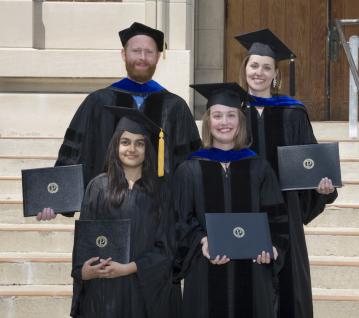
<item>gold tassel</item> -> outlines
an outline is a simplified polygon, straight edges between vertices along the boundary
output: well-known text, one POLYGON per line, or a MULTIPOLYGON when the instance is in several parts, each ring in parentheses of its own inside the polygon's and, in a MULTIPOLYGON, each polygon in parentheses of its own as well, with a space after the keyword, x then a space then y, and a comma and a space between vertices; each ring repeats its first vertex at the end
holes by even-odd
POLYGON ((158 176, 160 177, 164 176, 164 134, 162 129, 161 129, 159 134, 158 153, 158 176))

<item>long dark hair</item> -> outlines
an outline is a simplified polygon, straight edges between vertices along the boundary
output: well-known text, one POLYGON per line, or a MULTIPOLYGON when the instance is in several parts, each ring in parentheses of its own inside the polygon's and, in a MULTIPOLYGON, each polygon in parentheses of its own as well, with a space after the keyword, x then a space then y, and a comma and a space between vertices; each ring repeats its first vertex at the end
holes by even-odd
MULTIPOLYGON (((116 131, 111 140, 107 152, 105 164, 105 170, 108 176, 108 189, 106 195, 109 202, 117 207, 122 204, 126 191, 128 191, 129 185, 126 178, 122 164, 119 158, 119 146, 121 137, 124 132, 123 130, 121 131, 116 131)), ((145 159, 142 166, 142 176, 138 184, 144 191, 151 195, 156 194, 157 180, 156 170, 155 168, 156 156, 151 142, 147 136, 144 136, 145 146, 145 159)))

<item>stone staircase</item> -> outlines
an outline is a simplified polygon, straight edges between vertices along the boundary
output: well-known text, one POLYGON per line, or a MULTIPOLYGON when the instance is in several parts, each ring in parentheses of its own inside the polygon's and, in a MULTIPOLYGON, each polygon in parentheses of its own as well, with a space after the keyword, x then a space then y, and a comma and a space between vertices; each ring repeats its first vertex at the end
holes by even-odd
MULTIPOLYGON (((23 218, 22 213, 21 182, 21 169, 53 165, 65 130, 75 110, 85 95, 81 94, 0 94, 0 318, 23 318, 62 317, 69 317, 72 290, 70 273, 71 267, 71 253, 73 241, 74 218, 58 217, 52 222, 38 222, 33 218, 23 218)), ((339 196, 335 204, 328 206, 323 214, 306 227, 306 233, 311 265, 315 313, 315 318, 358 318, 359 308, 359 141, 347 139, 347 123, 339 122, 312 123, 317 137, 321 142, 330 141, 340 141, 342 178, 345 186, 339 190, 339 196)))

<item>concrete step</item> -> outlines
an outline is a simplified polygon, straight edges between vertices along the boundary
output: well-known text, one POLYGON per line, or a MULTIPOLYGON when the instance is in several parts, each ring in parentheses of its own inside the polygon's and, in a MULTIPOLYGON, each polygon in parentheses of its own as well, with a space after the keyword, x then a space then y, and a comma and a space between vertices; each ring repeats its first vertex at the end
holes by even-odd
POLYGON ((10 93, 0 94, 0 113, 7 116, 0 116, 0 136, 50 136, 59 137, 63 136, 68 125, 76 110, 82 101, 88 95, 84 94, 47 94, 27 93, 23 94, 19 93, 14 94, 10 93))
POLYGON ((0 128, 0 136, 42 136, 63 137, 64 133, 77 109, 82 101, 87 95, 85 94, 64 94, 18 93, 14 94, 10 93, 2 93, 0 96, 0 128))
POLYGON ((314 310, 314 318, 357 318, 359 310, 359 290, 343 289, 331 289, 313 288, 314 310))
MULTIPOLYGON (((45 286, 42 285, 38 286, 2 286, 0 290, 0 316, 6 318, 43 318, 48 317, 48 313, 51 312, 51 317, 55 318, 69 317, 69 312, 71 301, 72 286, 45 286)), ((332 290, 313 288, 314 306, 314 316, 317 318, 356 318, 359 310, 359 290, 354 290, 340 289, 332 290)))
MULTIPOLYGON (((309 224, 308 227, 354 227, 359 228, 359 203, 356 208, 355 206, 340 207, 329 205, 326 207, 325 211, 309 224)), ((21 224, 40 224, 34 217, 23 218, 23 212, 22 201, 6 200, 2 200, 0 203, 0 223, 21 224)), ((53 221, 52 219, 50 223, 68 224, 73 224, 75 219, 79 219, 79 213, 76 213, 74 218, 65 217, 59 214, 53 221)))
POLYGON ((71 253, 0 253, 0 285, 61 285, 72 284, 71 271, 71 253))
POLYGON ((0 224, 0 250, 3 252, 44 252, 67 253, 72 252, 74 235, 73 236, 74 225, 69 225, 46 223, 40 223, 38 224, 0 224))
MULTIPOLYGON (((53 166, 54 163, 57 157, 57 154, 53 155, 0 155, 0 176, 21 176, 21 169, 27 169, 32 168, 53 166)), ((343 159, 341 162, 341 171, 342 179, 348 183, 354 184, 358 182, 359 178, 359 159, 343 159)))
POLYGON ((352 227, 359 228, 359 203, 358 208, 350 207, 344 208, 346 207, 340 207, 328 205, 323 213, 322 213, 309 224, 308 223, 308 227, 352 227))
POLYGON ((9 197, 21 197, 22 192, 22 188, 21 177, 4 177, 0 176, 0 198, 9 197))
POLYGON ((340 158, 357 159, 359 158, 359 139, 357 140, 340 140, 339 143, 339 148, 340 158))
POLYGON ((353 228, 345 227, 347 228, 335 227, 305 227, 306 240, 307 244, 308 250, 309 255, 314 256, 334 256, 357 257, 359 256, 359 228, 353 228))
POLYGON ((342 180, 353 181, 359 180, 359 161, 358 159, 354 160, 355 159, 349 160, 350 159, 348 159, 341 160, 341 164, 340 162, 341 168, 341 174, 342 180))
POLYGON ((359 184, 356 180, 356 182, 344 183, 344 185, 342 188, 338 188, 337 190, 338 192, 338 196, 335 203, 339 203, 343 202, 348 203, 359 204, 359 184))
POLYGON ((311 270, 311 274, 312 286, 316 288, 335 289, 359 289, 359 257, 342 257, 332 256, 328 257, 318 256, 320 257, 310 256, 311 270))
POLYGON ((315 136, 316 136, 317 140, 343 140, 348 139, 349 141, 349 129, 348 122, 338 121, 322 121, 320 122, 311 122, 315 136))
POLYGON ((17 156, 13 157, 9 156, 0 156, 0 176, 21 176, 21 170, 24 169, 38 168, 47 167, 53 167, 56 159, 56 157, 52 156, 17 156))
MULTIPOLYGON (((0 273, 0 285, 57 285, 72 284, 71 271, 71 253, 13 253, 0 253, 0 273)), ((359 281, 357 278, 359 274, 359 257, 321 257, 310 256, 312 280, 312 285, 317 288, 345 289, 359 289, 359 281)))
POLYGON ((0 294, 0 317, 5 318, 47 318, 51 315, 51 318, 69 318, 69 316, 71 305, 71 296, 72 286, 52 286, 46 287, 41 286, 38 288, 33 287, 27 290, 29 295, 26 295, 25 291, 19 293, 23 286, 19 288, 13 287, 1 287, 0 294), (5 294, 2 297, 1 294, 5 294))
MULTIPOLYGON (((0 250, 4 252, 32 252, 36 251, 47 252, 71 252, 73 244, 73 233, 74 225, 66 224, 38 223, 40 224, 0 224, 0 250)), ((340 256, 355 257, 359 256, 359 228, 319 227, 305 227, 305 231, 309 254, 313 256, 328 256, 333 255, 340 256)))
POLYGON ((0 200, 0 223, 7 224, 45 224, 49 223, 54 224, 74 224, 75 219, 79 219, 79 213, 75 213, 75 217, 66 217, 60 214, 54 219, 50 221, 46 222, 38 222, 35 217, 23 217, 23 207, 22 202, 11 200, 0 200))
POLYGON ((59 138, 51 137, 2 137, 0 140, 0 156, 57 156, 58 152, 63 140, 63 137, 57 137, 59 138))

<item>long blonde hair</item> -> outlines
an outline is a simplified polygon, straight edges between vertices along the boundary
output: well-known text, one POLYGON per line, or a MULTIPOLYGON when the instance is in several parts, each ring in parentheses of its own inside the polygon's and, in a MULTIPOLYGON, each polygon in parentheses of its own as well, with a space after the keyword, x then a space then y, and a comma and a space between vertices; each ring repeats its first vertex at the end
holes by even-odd
MULTIPOLYGON (((242 110, 236 108, 238 113, 239 121, 239 125, 237 134, 234 141, 234 149, 240 150, 238 149, 246 148, 250 146, 247 139, 247 130, 246 117, 242 110)), ((209 107, 202 117, 202 142, 204 148, 209 148, 213 147, 213 137, 210 130, 210 109, 209 107)))

